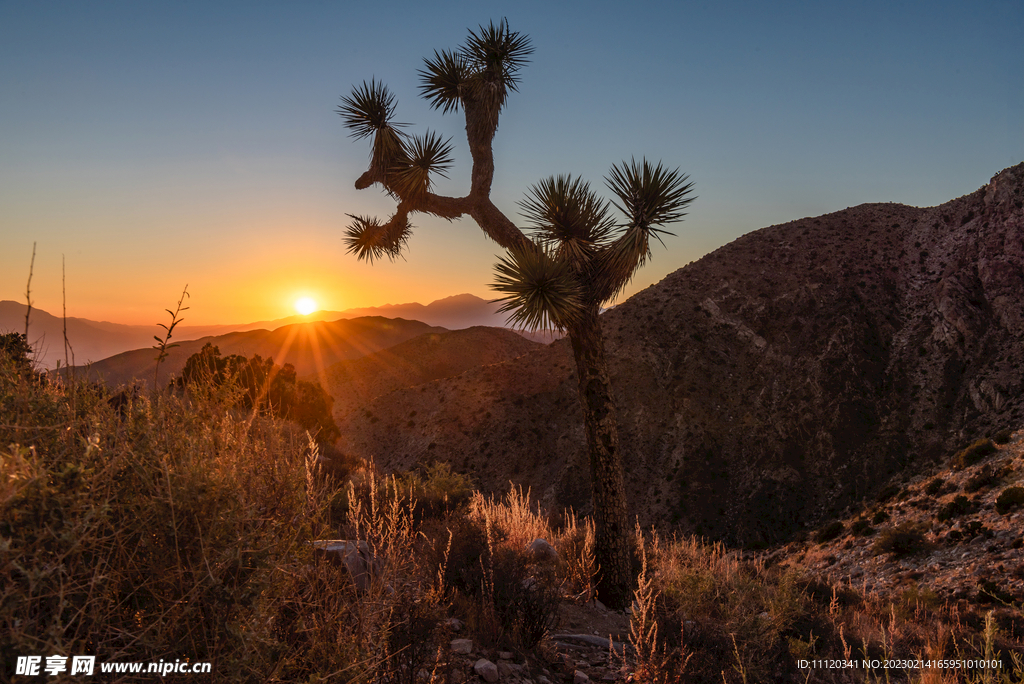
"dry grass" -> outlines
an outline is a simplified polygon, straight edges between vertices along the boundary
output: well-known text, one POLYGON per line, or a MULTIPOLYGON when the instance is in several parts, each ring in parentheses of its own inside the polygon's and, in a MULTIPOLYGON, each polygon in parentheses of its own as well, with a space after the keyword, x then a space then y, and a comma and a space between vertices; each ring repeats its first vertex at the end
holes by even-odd
MULTIPOLYGON (((98 661, 151 661, 181 658, 213 662, 217 682, 414 681, 425 672, 433 683, 450 681, 467 666, 449 655, 450 616, 466 622, 462 635, 484 648, 511 649, 544 667, 551 647, 544 640, 560 601, 587 602, 594 593, 593 522, 568 512, 559 526, 518 487, 497 499, 465 495, 466 480, 439 466, 416 476, 384 476, 367 466, 342 483, 322 469, 307 434, 272 418, 232 408, 236 399, 217 391, 136 396, 116 411, 99 387, 40 378, 2 355, 0 366, 0 668, 12 673, 17 655, 96 654, 98 661), (376 560, 370 587, 361 592, 339 567, 315 561, 309 541, 326 537, 366 541, 376 560), (560 553, 555 561, 528 557, 526 547, 536 538, 547 539, 560 553)), ((795 572, 744 559, 723 547, 691 538, 663 539, 637 532, 639 578, 632 618, 634 657, 627 665, 635 682, 825 682, 854 681, 1020 682, 1018 607, 1002 607, 986 621, 978 613, 941 603, 924 589, 895 602, 814 581, 795 572), (1002 657, 1002 671, 799 669, 798 660, 849 658, 975 658, 1002 657)))

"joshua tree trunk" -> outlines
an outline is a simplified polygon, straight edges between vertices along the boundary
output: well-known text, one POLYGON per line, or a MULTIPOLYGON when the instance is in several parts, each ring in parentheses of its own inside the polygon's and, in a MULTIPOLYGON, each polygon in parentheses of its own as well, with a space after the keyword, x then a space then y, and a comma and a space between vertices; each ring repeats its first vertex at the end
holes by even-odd
POLYGON ((595 521, 595 559, 600 569, 598 588, 601 600, 613 608, 622 609, 630 604, 632 582, 628 544, 627 512, 613 396, 606 361, 598 308, 596 304, 587 308, 583 316, 569 330, 578 376, 578 388, 589 452, 595 521))

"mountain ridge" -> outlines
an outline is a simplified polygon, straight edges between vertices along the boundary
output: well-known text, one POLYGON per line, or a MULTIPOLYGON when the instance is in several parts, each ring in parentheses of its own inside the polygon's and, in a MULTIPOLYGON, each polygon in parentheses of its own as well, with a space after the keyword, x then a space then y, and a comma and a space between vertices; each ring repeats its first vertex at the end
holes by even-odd
MULTIPOLYGON (((602 315, 631 507, 644 524, 668 522, 698 534, 753 546, 781 541, 877 490, 892 475, 943 456, 963 441, 996 428, 1024 424, 1024 246, 1024 163, 1001 172, 980 190, 932 208, 875 203, 759 229, 680 269, 602 315)), ((502 492, 510 479, 532 488, 545 504, 589 509, 589 472, 571 352, 564 340, 505 363, 479 368, 374 401, 365 412, 344 416, 339 448, 355 455, 373 455, 379 465, 400 470, 442 459, 472 474, 485 491, 502 492), (415 427, 403 418, 416 410, 415 427)))
MULTIPOLYGON (((241 331, 177 342, 177 346, 167 350, 168 355, 159 368, 164 379, 180 373, 188 357, 197 352, 206 344, 216 345, 224 357, 234 354, 250 357, 257 354, 274 360, 277 365, 291 363, 299 376, 315 376, 323 383, 322 374, 325 369, 340 360, 357 358, 395 345, 422 334, 447 332, 446 329, 415 321, 377 317, 363 317, 329 322, 314 322, 282 326, 272 331, 263 330, 241 331)), ((124 352, 85 366, 76 367, 74 371, 113 387, 154 378, 156 369, 155 352, 151 347, 124 352)))
MULTIPOLYGON (((355 308, 339 311, 318 311, 307 316, 297 315, 276 319, 243 324, 183 325, 176 326, 173 341, 192 341, 213 336, 264 329, 272 331, 286 325, 377 316, 420 321, 432 326, 453 329, 462 329, 477 326, 505 327, 506 317, 496 312, 500 305, 470 294, 458 294, 432 301, 428 304, 411 303, 355 308)), ((123 352, 152 347, 154 335, 163 335, 159 325, 132 325, 93 320, 80 317, 68 317, 69 361, 76 365, 103 360, 123 352)), ((64 364, 64 319, 33 306, 30 316, 29 340, 37 350, 36 360, 43 368, 54 368, 58 362, 64 364)), ((0 303, 0 332, 20 332, 25 330, 25 304, 3 299, 0 303)), ((548 342, 556 337, 542 332, 534 334, 520 332, 523 336, 536 341, 548 342)))

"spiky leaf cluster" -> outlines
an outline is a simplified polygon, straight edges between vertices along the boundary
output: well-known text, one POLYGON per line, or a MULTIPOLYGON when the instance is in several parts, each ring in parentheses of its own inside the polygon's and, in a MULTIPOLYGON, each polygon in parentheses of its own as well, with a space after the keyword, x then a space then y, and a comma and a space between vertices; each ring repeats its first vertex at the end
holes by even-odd
POLYGON ((679 221, 685 214, 682 210, 695 199, 689 196, 693 188, 693 183, 688 181, 688 177, 677 170, 669 171, 659 163, 654 167, 645 157, 639 165, 632 159, 629 164, 613 165, 606 182, 610 190, 618 196, 622 204, 612 202, 627 218, 627 225, 639 227, 657 237, 661 233, 672 235, 666 231, 658 230, 657 226, 679 221))
POLYGON ((407 125, 392 122, 396 105, 395 97, 384 84, 373 81, 354 88, 350 96, 342 98, 342 104, 336 111, 342 116, 345 126, 351 130, 350 136, 357 139, 373 136, 373 144, 371 154, 371 166, 385 171, 393 165, 407 160, 405 136, 398 128, 407 125))
POLYGON ((386 223, 382 224, 377 218, 349 215, 354 221, 348 226, 344 240, 348 247, 347 251, 356 256, 358 260, 376 261, 386 257, 393 260, 398 257, 411 235, 412 227, 405 212, 399 211, 386 223))
POLYGON ((606 203, 598 198, 581 178, 560 175, 546 179, 531 187, 526 198, 519 203, 524 216, 530 224, 532 237, 538 242, 550 248, 560 258, 564 258, 578 270, 586 268, 596 251, 602 247, 610 236, 614 224, 608 215, 606 203))
POLYGON ((684 209, 696 198, 692 194, 694 184, 677 169, 670 171, 660 163, 653 165, 645 157, 639 164, 634 160, 613 166, 606 180, 606 185, 618 198, 621 203, 612 201, 613 205, 625 215, 626 221, 620 225, 621 234, 601 255, 600 270, 604 276, 596 290, 602 301, 617 296, 630 281, 637 270, 643 266, 651 256, 650 241, 653 236, 662 242, 662 235, 674 235, 661 227, 667 224, 680 221, 685 215, 684 209))
POLYGON ((342 98, 342 104, 336 111, 342 116, 345 126, 353 132, 349 135, 356 139, 367 137, 389 126, 394 113, 396 102, 395 97, 384 84, 372 79, 370 83, 363 82, 361 86, 354 88, 350 96, 342 98))
POLYGON ((338 111, 347 127, 352 131, 351 136, 357 139, 372 136, 371 168, 378 174, 384 189, 394 197, 405 200, 420 200, 432 187, 432 173, 446 177, 452 162, 450 138, 446 140, 436 133, 428 131, 425 136, 408 136, 398 128, 403 125, 392 122, 396 104, 395 98, 383 84, 372 80, 355 88, 349 97, 344 97, 338 111))
POLYGON ((404 141, 403 152, 388 168, 386 185, 389 190, 401 198, 419 200, 432 189, 432 173, 446 178, 452 163, 450 139, 445 140, 438 134, 428 131, 425 136, 414 136, 404 141))
MULTIPOLYGON (((536 247, 535 253, 516 254, 495 266, 499 276, 492 288, 507 293, 503 310, 513 312, 513 321, 528 326, 550 321, 558 328, 569 322, 567 299, 557 304, 547 293, 551 287, 538 273, 568 274, 576 284, 575 291, 579 306, 597 306, 617 295, 650 256, 650 238, 669 233, 661 227, 684 217, 683 209, 692 201, 693 185, 684 174, 666 169, 660 164, 652 165, 645 159, 639 164, 634 161, 613 166, 605 182, 621 203, 612 202, 625 216, 625 221, 618 225, 609 217, 607 204, 596 196, 582 179, 563 176, 549 178, 533 186, 520 206, 531 225, 531 236, 536 247), (535 307, 557 306, 561 308, 542 311, 535 307)), ((567 285, 561 284, 565 292, 573 290, 567 285)))
POLYGON ((533 52, 528 36, 510 30, 504 19, 496 25, 491 21, 487 27, 479 26, 479 32, 470 31, 466 44, 456 52, 444 51, 424 60, 425 68, 419 71, 421 79, 420 93, 435 108, 445 112, 456 111, 469 100, 483 103, 496 114, 504 105, 508 92, 518 90, 519 70, 528 63, 527 56, 533 52))
POLYGON ((579 316, 583 302, 581 287, 567 260, 559 258, 546 249, 514 248, 495 265, 496 279, 491 288, 506 295, 498 300, 505 303, 498 310, 502 313, 511 312, 509 321, 513 326, 530 330, 545 329, 565 329, 579 316))

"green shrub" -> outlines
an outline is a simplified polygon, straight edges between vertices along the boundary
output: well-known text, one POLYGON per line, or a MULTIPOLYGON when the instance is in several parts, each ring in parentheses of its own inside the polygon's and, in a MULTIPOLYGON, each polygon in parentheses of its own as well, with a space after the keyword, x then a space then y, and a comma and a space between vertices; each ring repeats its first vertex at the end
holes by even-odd
POLYGON ((899 557, 909 556, 927 549, 927 543, 924 535, 925 527, 919 523, 907 522, 893 528, 889 528, 881 532, 873 548, 876 555, 886 553, 899 557))
POLYGON ((1024 503, 1024 487, 1014 486, 1006 489, 999 495, 996 501, 995 506, 997 512, 1002 515, 1006 515, 1014 508, 1024 503))
POLYGON ((318 383, 299 380, 294 367, 289 362, 278 368, 272 359, 264 359, 258 354, 251 359, 240 355, 221 356, 219 348, 207 342, 201 350, 188 358, 180 376, 175 384, 180 388, 188 388, 195 394, 228 397, 237 405, 249 409, 258 408, 279 417, 295 422, 310 432, 321 444, 332 444, 341 435, 332 415, 333 398, 318 383))
POLYGON ((874 513, 871 520, 872 524, 877 525, 889 520, 889 515, 884 509, 880 509, 874 513))
POLYGON ((940 493, 944 485, 944 481, 942 478, 936 477, 929 482, 925 488, 925 490, 928 495, 934 496, 940 493))
POLYGON ((961 470, 979 462, 984 458, 997 452, 997 448, 991 439, 984 438, 976 441, 966 448, 957 453, 950 462, 954 470, 961 470))
POLYGON ((411 472, 401 475, 398 480, 400 488, 411 492, 416 503, 415 513, 418 520, 441 516, 447 512, 463 506, 469 501, 473 491, 473 483, 470 477, 452 470, 448 462, 440 462, 420 468, 418 472, 411 472))
POLYGON ((10 364, 12 368, 22 372, 31 370, 31 361, 32 349, 23 333, 12 332, 10 333, 0 334, 0 357, 5 357, 10 364))

